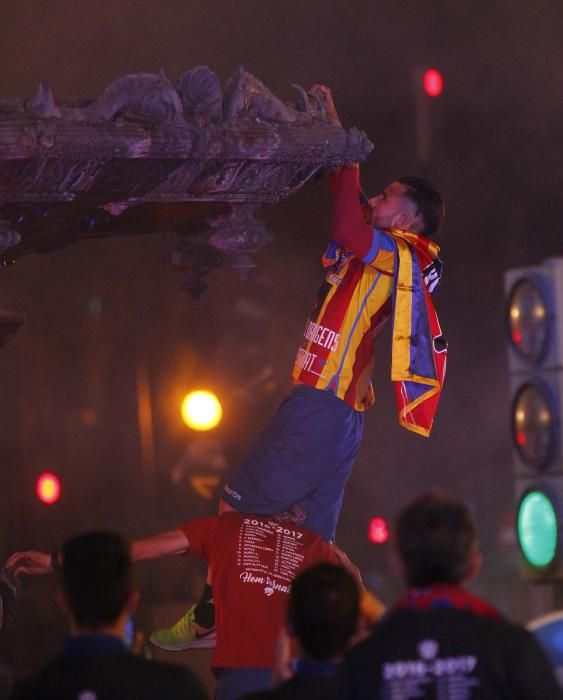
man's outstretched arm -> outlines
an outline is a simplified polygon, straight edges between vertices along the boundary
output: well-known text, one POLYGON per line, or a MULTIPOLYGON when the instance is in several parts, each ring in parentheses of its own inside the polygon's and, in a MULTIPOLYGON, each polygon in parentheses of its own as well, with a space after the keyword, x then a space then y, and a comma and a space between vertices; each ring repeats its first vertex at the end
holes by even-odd
MULTIPOLYGON (((130 541, 130 555, 133 562, 142 560, 155 559, 167 556, 183 554, 187 552, 189 548, 188 539, 182 530, 176 529, 143 539, 130 541)), ((33 575, 47 574, 55 570, 57 557, 60 565, 60 553, 51 554, 34 550, 26 550, 13 554, 6 562, 6 569, 16 577, 22 574, 33 575)))
POLYGON ((186 553, 189 548, 189 542, 184 532, 180 529, 176 529, 143 539, 135 540, 130 543, 130 554, 132 562, 143 560, 155 559, 167 556, 177 555, 186 553))
MULTIPOLYGON (((355 256, 364 259, 368 253, 373 252, 374 236, 374 230, 369 221, 366 221, 366 212, 360 201, 361 190, 358 164, 350 164, 339 168, 329 175, 329 187, 333 195, 332 230, 332 238, 355 256)), ((327 115, 332 119, 335 124, 341 125, 341 121, 334 104, 331 92, 327 86, 320 84, 315 84, 308 91, 320 98, 324 103, 327 115)))
POLYGON ((26 550, 12 554, 6 562, 5 567, 10 574, 17 577, 21 574, 34 575, 46 574, 54 571, 52 559, 52 555, 48 553, 32 550, 26 550))

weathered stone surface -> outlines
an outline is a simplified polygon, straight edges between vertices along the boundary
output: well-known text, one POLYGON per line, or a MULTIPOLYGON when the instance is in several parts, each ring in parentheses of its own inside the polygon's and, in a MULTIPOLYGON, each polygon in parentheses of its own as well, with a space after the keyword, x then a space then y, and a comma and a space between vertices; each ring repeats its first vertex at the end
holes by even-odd
MULTIPOLYGON (((30 100, 0 99, 0 265, 7 265, 30 252, 46 252, 88 238, 175 230, 181 238, 197 234, 207 245, 231 256, 234 265, 244 277, 253 266, 252 255, 273 237, 252 215, 259 206, 274 203, 292 194, 318 172, 365 158, 373 146, 358 129, 343 129, 333 115, 329 90, 316 86, 308 92, 296 85, 296 104, 284 103, 256 78, 240 68, 223 89, 216 75, 205 66, 198 66, 181 77, 174 87, 163 73, 127 75, 113 82, 97 99, 76 106, 57 102, 46 84, 41 85, 36 96, 30 100)), ((196 264, 189 269, 193 278, 196 264)))

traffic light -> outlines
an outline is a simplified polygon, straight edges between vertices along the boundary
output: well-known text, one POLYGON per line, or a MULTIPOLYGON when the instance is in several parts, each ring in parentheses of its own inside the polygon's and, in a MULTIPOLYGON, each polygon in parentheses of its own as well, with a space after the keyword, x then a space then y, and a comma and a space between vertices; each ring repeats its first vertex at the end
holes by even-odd
POLYGON ((430 97, 437 97, 441 95, 443 91, 443 77, 440 71, 434 68, 430 68, 425 70, 422 76, 422 85, 426 94, 430 97))
POLYGON ((389 540, 389 529, 386 521, 383 517, 377 516, 370 521, 369 528, 368 537, 371 542, 375 544, 383 544, 389 540))
POLYGON ((441 112, 440 97, 443 93, 444 87, 444 79, 442 74, 437 68, 416 66, 412 71, 411 78, 414 96, 414 104, 416 148, 417 156, 420 161, 425 161, 429 159, 435 149, 440 130, 441 112))
POLYGON ((563 580, 563 447, 561 441, 561 420, 563 389, 563 258, 551 258, 538 266, 512 269, 505 273, 505 286, 511 399, 510 418, 515 482, 516 516, 516 533, 521 555, 523 578, 538 581, 563 580))

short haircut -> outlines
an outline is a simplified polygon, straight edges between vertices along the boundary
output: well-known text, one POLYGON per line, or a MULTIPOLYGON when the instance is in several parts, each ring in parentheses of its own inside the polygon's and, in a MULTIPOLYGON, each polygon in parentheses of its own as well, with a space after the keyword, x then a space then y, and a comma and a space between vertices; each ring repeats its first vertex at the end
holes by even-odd
POLYGON ((477 538, 474 520, 467 506, 448 492, 441 490, 434 490, 417 498, 405 507, 399 515, 396 526, 397 548, 404 567, 405 576, 409 586, 422 587, 438 583, 461 583, 469 573, 473 554, 477 547, 477 538))
POLYGON ((128 545, 118 534, 109 532, 93 532, 81 535, 66 542, 63 546, 62 582, 67 598, 69 607, 77 626, 94 628, 114 623, 123 609, 132 588, 131 566, 128 545))
POLYGON ((323 660, 329 659, 340 654, 345 650, 350 639, 357 629, 359 610, 359 587, 353 576, 343 567, 324 562, 312 566, 297 576, 291 586, 288 608, 288 618, 295 634, 307 656, 314 659, 323 660))
POLYGON ((412 176, 405 176, 396 180, 406 188, 405 195, 417 206, 417 215, 421 215, 423 226, 420 233, 429 238, 435 237, 439 232, 443 224, 445 215, 445 207, 442 197, 432 184, 423 178, 412 176))

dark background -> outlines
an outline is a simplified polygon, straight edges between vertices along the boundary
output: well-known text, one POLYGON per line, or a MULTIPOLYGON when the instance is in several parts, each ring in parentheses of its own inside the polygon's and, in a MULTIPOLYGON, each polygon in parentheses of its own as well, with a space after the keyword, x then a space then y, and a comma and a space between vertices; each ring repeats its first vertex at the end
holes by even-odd
MULTIPOLYGON (((563 254, 561 240, 562 3, 558 0, 472 0, 317 1, 187 0, 22 0, 3 4, 0 25, 0 96, 31 97, 42 79, 48 80, 58 101, 94 98, 119 75, 164 69, 173 84, 187 69, 206 63, 224 82, 241 63, 283 100, 295 97, 289 83, 330 85, 344 124, 365 129, 376 148, 363 167, 364 187, 374 194, 400 174, 422 174, 435 182, 447 202, 447 222, 442 240, 445 276, 435 300, 450 347, 447 382, 430 441, 399 428, 389 382, 389 333, 377 343, 376 403, 367 416, 365 440, 346 493, 338 534, 340 544, 363 569, 366 581, 388 604, 401 592, 386 546, 376 547, 367 540, 368 523, 375 514, 391 519, 409 498, 433 485, 447 486, 469 502, 478 522, 486 561, 480 581, 473 587, 511 616, 523 621, 549 605, 549 591, 520 582, 512 526, 512 481, 502 287, 503 270, 563 254), (431 155, 424 163, 417 155, 414 72, 431 65, 442 70, 445 93, 431 105, 431 155)), ((27 315, 27 322, 0 355, 1 557, 23 547, 51 549, 76 531, 98 527, 117 528, 128 536, 139 536, 215 509, 216 502, 194 493, 189 475, 217 473, 198 463, 192 453, 219 454, 232 469, 290 387, 289 370, 321 276, 320 257, 329 229, 329 197, 321 180, 261 215, 277 236, 274 245, 259 254, 257 272, 243 284, 225 264, 209 276, 210 288, 196 304, 180 291, 181 278, 164 266, 175 237, 157 236, 87 242, 60 252, 27 257, 0 274, 0 304, 27 315), (185 391, 203 386, 214 388, 224 400, 225 417, 210 446, 183 426, 177 408, 185 391), (154 426, 154 480, 142 470, 138 413, 139 376, 147 375, 154 426), (63 480, 63 496, 55 506, 41 505, 34 495, 35 478, 44 470, 54 470, 63 480), (253 376, 271 369, 270 378, 250 386, 253 376)), ((18 669, 34 667, 55 650, 65 625, 53 602, 53 582, 26 581, 19 630, 0 642, 3 658, 18 669)), ((197 564, 145 566, 142 581, 147 604, 194 598, 202 575, 197 564)))

